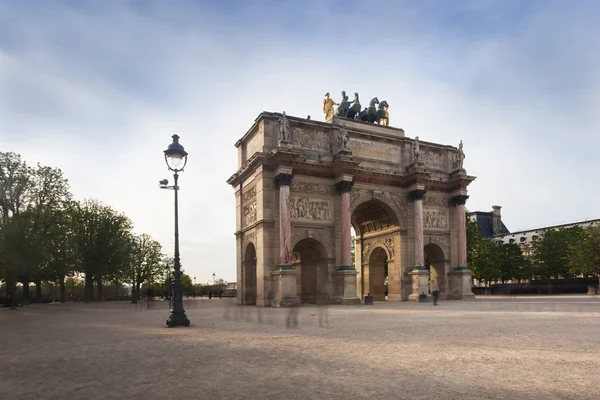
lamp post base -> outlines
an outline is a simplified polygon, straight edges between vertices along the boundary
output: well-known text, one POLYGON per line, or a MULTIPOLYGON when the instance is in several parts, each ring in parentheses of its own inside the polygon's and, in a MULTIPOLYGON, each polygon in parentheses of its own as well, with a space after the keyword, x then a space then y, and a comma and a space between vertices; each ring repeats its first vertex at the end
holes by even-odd
POLYGON ((184 326, 188 327, 190 326, 190 322, 185 313, 183 312, 171 312, 168 319, 167 318, 166 325, 167 327, 184 326))

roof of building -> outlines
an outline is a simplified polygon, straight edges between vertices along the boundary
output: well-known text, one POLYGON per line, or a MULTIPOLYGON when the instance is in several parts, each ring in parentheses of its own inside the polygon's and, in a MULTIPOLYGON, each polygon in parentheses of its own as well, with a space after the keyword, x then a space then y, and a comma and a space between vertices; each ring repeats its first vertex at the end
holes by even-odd
MULTIPOLYGON (((471 219, 475 221, 478 225, 480 229, 481 235, 485 238, 491 238, 494 236, 493 231, 493 212, 474 211, 470 213, 471 219)), ((504 224, 502 221, 501 234, 506 234, 511 233, 504 224)))
POLYGON ((600 223, 600 219, 596 219, 592 220, 589 220, 557 225, 533 229, 514 232, 510 233, 496 235, 492 236, 494 241, 504 243, 510 243, 525 244, 531 242, 546 230, 566 228, 577 226, 585 227, 599 223, 600 223))

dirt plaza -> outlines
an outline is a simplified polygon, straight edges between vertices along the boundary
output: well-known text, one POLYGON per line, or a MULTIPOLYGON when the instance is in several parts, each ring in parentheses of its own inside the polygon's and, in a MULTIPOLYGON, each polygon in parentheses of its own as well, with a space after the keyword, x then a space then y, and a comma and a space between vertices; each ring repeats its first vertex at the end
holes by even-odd
POLYGON ((154 302, 153 308, 121 302, 30 305, 15 311, 0 309, 0 358, 2 362, 0 396, 3 400, 22 399, 121 399, 138 398, 183 399, 393 399, 596 399, 599 395, 597 380, 600 375, 600 296, 553 296, 549 297, 478 298, 474 301, 444 301, 439 307, 418 303, 376 302, 374 306, 303 306, 292 309, 235 306, 232 299, 185 300, 186 312, 192 323, 192 327, 169 329, 162 326, 169 315, 166 302, 154 302))

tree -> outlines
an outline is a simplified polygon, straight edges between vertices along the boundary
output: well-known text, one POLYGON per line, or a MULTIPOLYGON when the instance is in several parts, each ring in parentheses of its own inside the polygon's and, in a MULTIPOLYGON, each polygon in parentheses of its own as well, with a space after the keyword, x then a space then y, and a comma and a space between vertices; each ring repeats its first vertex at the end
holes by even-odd
POLYGON ((84 298, 86 302, 92 301, 94 297, 93 282, 97 283, 98 299, 102 301, 102 291, 103 279, 114 275, 117 271, 131 268, 131 232, 132 224, 128 217, 101 203, 97 200, 87 200, 82 203, 76 203, 73 209, 73 220, 75 236, 75 244, 80 262, 79 271, 85 275, 85 294, 84 298))
POLYGON ((355 270, 355 256, 356 242, 356 238, 357 237, 353 236, 351 238, 351 256, 352 266, 355 270))
POLYGON ((558 278, 568 278, 574 275, 569 266, 569 248, 573 246, 580 241, 584 230, 580 227, 576 226, 562 229, 550 229, 545 231, 540 239, 533 242, 532 249, 533 253, 532 260, 532 274, 543 279, 558 278))
POLYGON ((581 234, 579 241, 571 244, 568 250, 568 263, 571 273, 575 275, 583 274, 589 276, 598 276, 600 287, 600 225, 588 226, 581 234))
POLYGON ((478 224, 469 218, 469 213, 467 212, 466 220, 467 238, 467 262, 470 268, 473 272, 473 278, 483 281, 488 282, 499 279, 501 275, 497 260, 497 245, 482 237, 478 224))
POLYGON ((0 266, 3 278, 6 282, 6 288, 7 296, 14 298, 16 279, 26 263, 23 258, 24 254, 15 248, 24 242, 26 231, 26 218, 14 221, 14 216, 19 216, 29 198, 31 185, 31 178, 30 167, 22 160, 20 155, 10 152, 0 152, 0 266))
POLYGON ((159 281, 164 269, 162 262, 162 248, 161 244, 146 234, 141 234, 133 238, 136 244, 133 256, 133 263, 134 267, 132 271, 133 276, 129 276, 135 281, 136 289, 136 296, 139 296, 141 286, 145 283, 153 284, 159 281))
POLYGON ((496 252, 496 260, 498 264, 497 268, 500 274, 500 278, 503 283, 508 280, 521 279, 529 273, 527 266, 527 263, 520 247, 514 243, 497 245, 496 252))

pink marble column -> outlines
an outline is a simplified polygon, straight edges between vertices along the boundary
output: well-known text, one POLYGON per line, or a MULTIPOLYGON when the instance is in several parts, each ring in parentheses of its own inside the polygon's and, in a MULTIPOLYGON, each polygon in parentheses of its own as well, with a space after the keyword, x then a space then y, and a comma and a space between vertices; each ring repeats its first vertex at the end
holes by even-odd
POLYGON ((467 269, 467 252, 466 229, 466 224, 465 203, 469 196, 467 195, 459 195, 452 198, 456 206, 456 215, 457 237, 457 258, 458 263, 457 270, 463 270, 467 269))
POLYGON ((275 178, 275 182, 279 189, 279 212, 280 234, 280 269, 292 269, 291 225, 290 204, 290 187, 293 176, 292 174, 286 174, 280 173, 275 178))
POLYGON ((415 236, 414 240, 415 244, 415 264, 414 269, 419 270, 425 270, 423 229, 423 199, 425 194, 425 190, 417 189, 409 192, 409 198, 413 201, 414 207, 415 224, 414 229, 415 236))
POLYGON ((351 250, 351 225, 350 202, 350 193, 353 185, 353 181, 346 181, 344 180, 337 183, 336 187, 341 194, 341 261, 340 270, 349 270, 354 269, 352 265, 351 250))

